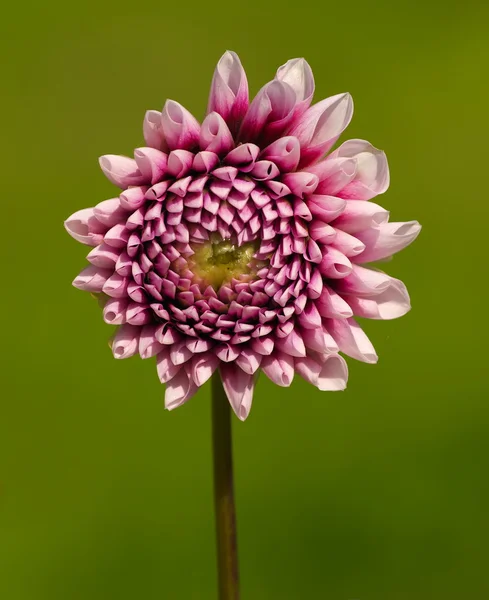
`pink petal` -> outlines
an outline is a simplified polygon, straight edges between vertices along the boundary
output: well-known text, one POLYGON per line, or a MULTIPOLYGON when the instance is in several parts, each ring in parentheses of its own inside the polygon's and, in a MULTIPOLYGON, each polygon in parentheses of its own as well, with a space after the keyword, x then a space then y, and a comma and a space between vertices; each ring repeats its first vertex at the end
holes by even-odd
POLYGON ((346 205, 342 213, 338 216, 333 224, 334 227, 341 229, 346 232, 352 234, 362 231, 371 227, 375 227, 383 224, 387 222, 389 217, 389 212, 380 206, 372 202, 358 200, 347 200, 346 205))
POLYGON ((319 182, 318 176, 304 171, 303 172, 287 173, 282 178, 282 182, 287 185, 293 194, 301 198, 307 195, 314 194, 319 182))
POLYGON ((344 210, 346 206, 346 201, 342 199, 333 196, 315 195, 307 197, 307 206, 312 214, 313 215, 325 223, 329 223, 338 217, 344 210))
POLYGON ((317 352, 322 355, 338 352, 338 347, 332 337, 324 327, 314 329, 303 329, 301 331, 306 347, 311 350, 317 352))
POLYGON ((347 277, 352 272, 353 266, 349 259, 341 252, 332 246, 328 246, 324 248, 323 257, 319 267, 322 274, 329 278, 336 279, 341 279, 347 277))
POLYGON ((81 271, 79 275, 73 281, 72 285, 78 289, 91 292, 101 292, 106 281, 111 276, 113 271, 109 269, 105 269, 91 265, 81 271))
POLYGON ((364 243, 367 248, 354 261, 360 263, 377 261, 388 257, 398 252, 413 242, 417 237, 421 229, 421 225, 416 221, 387 223, 381 224, 377 229, 370 229, 357 233, 356 237, 364 243))
POLYGON ((215 70, 211 86, 207 112, 210 113, 215 111, 221 115, 228 125, 232 133, 236 133, 242 120, 248 109, 249 102, 248 95, 248 85, 246 75, 239 58, 235 52, 230 51, 226 51, 219 61, 215 70))
POLYGON ((157 358, 157 372, 161 383, 165 383, 172 379, 183 367, 179 364, 180 365, 174 365, 170 358, 170 349, 164 349, 158 353, 157 358))
POLYGON ((162 115, 162 127, 166 141, 170 150, 179 149, 191 150, 195 149, 198 145, 200 129, 200 125, 190 112, 177 102, 171 100, 167 100, 163 108, 162 115))
POLYGON ((190 373, 193 380, 198 387, 202 386, 212 375, 218 366, 220 362, 219 358, 212 352, 208 352, 206 353, 197 355, 192 358, 190 369, 190 373))
POLYGON ((248 142, 257 140, 276 139, 285 129, 291 122, 295 105, 295 93, 291 86, 286 83, 276 80, 266 84, 258 93, 252 102, 244 119, 240 130, 239 137, 240 141, 248 142))
POLYGON ((331 319, 325 321, 326 328, 335 340, 341 352, 360 361, 372 364, 377 362, 378 358, 374 349, 370 341, 359 325, 354 319, 340 320, 331 319))
POLYGON ((411 307, 409 295, 405 286, 400 280, 391 278, 391 284, 385 291, 373 297, 364 298, 352 296, 348 296, 348 303, 351 307, 355 315, 365 318, 388 320, 398 318, 405 315, 409 311, 411 307))
POLYGON ((165 408, 168 410, 172 410, 182 405, 194 395, 198 388, 184 368, 181 368, 173 378, 169 380, 166 386, 165 397, 165 408))
POLYGON ((222 363, 219 368, 223 387, 230 403, 235 413, 242 422, 248 417, 251 407, 253 397, 254 383, 254 379, 253 375, 245 373, 240 367, 233 363, 230 364, 222 363))
POLYGON ((350 306, 342 297, 329 287, 325 285, 322 294, 316 301, 316 305, 319 312, 322 317, 328 318, 343 319, 353 317, 353 312, 350 306))
POLYGON ((354 180, 343 188, 340 195, 344 198, 362 200, 369 200, 379 194, 383 193, 388 189, 390 180, 388 164, 387 159, 384 152, 376 148, 366 141, 358 139, 354 139, 345 142, 330 156, 335 157, 344 157, 355 158, 357 165, 357 171, 354 180))
POLYGON ((139 337, 141 329, 140 327, 124 324, 119 328, 112 341, 112 350, 113 354, 116 359, 123 359, 131 357, 137 352, 138 348, 139 337))
POLYGON ((148 179, 141 173, 135 160, 128 157, 116 155, 105 155, 99 158, 99 163, 102 170, 108 179, 115 185, 123 189, 133 186, 138 186, 148 182, 148 179))
POLYGON ((139 342, 139 353, 142 359, 146 359, 154 356, 158 354, 163 350, 164 346, 157 341, 155 337, 155 333, 158 326, 152 324, 150 325, 145 325, 141 330, 139 342))
POLYGON ((294 123, 307 109, 311 103, 315 88, 315 84, 312 70, 310 66, 304 58, 296 58, 288 61, 277 70, 276 79, 283 81, 291 86, 296 94, 296 105, 294 111, 294 123))
POLYGON ((287 387, 291 385, 294 377, 294 359, 289 355, 275 350, 272 355, 264 356, 262 360, 261 367, 263 371, 271 381, 282 387, 287 387))
POLYGON ((287 133, 297 137, 301 145, 301 166, 305 166, 314 162, 330 149, 350 122, 353 112, 353 102, 349 93, 337 95, 326 99, 309 108, 294 126, 287 133))
POLYGON ((236 361, 239 367, 246 373, 251 375, 255 373, 258 369, 261 363, 262 359, 262 355, 254 351, 250 348, 245 347, 241 352, 236 361))
POLYGON ((276 348, 277 348, 284 353, 296 357, 301 357, 306 356, 306 350, 302 336, 298 330, 293 329, 286 337, 282 338, 277 338, 276 343, 276 348))
POLYGON ((326 361, 322 365, 322 367, 318 377, 317 384, 318 389, 322 391, 340 391, 345 389, 348 381, 348 368, 345 360, 340 356, 336 354, 333 354, 326 357, 326 361))
POLYGON ((199 144, 201 150, 213 152, 220 156, 227 154, 234 146, 234 142, 233 137, 223 117, 218 112, 210 112, 203 122, 201 127, 199 144))
POLYGON ((317 175, 319 179, 319 184, 317 188, 317 193, 319 194, 335 196, 341 190, 354 179, 357 172, 357 160, 349 158, 331 158, 331 154, 326 159, 307 167, 306 171, 317 175))
POLYGON ((352 295, 359 295, 363 296, 376 295, 385 291, 389 286, 391 282, 389 276, 379 271, 359 266, 360 265, 353 265, 352 272, 346 277, 335 282, 335 288, 341 293, 352 295))
POLYGON ((126 311, 130 301, 126 298, 120 299, 114 298, 116 299, 109 299, 106 303, 104 307, 103 314, 104 321, 109 324, 116 325, 120 325, 126 323, 126 311))
POLYGON ((150 147, 143 147, 135 150, 134 154, 136 162, 140 171, 146 179, 152 185, 160 181, 166 173, 168 158, 167 154, 150 147))
POLYGON ((86 208, 78 211, 71 215, 64 223, 66 231, 76 240, 86 245, 95 246, 101 242, 103 237, 101 233, 95 233, 91 225, 95 219, 94 214, 94 208, 86 208))
POLYGON ((365 250, 365 244, 356 237, 351 235, 340 229, 333 229, 336 234, 334 238, 331 242, 331 245, 336 249, 342 253, 348 258, 355 257, 360 254, 365 250))
POLYGON ((107 227, 111 227, 127 218, 128 212, 121 206, 119 198, 113 198, 99 203, 93 208, 94 215, 100 223, 104 224, 107 227))
POLYGON ((104 243, 94 248, 87 256, 88 261, 95 266, 108 269, 113 269, 119 259, 120 253, 119 251, 104 243))
POLYGON ((146 145, 153 148, 164 151, 168 150, 164 137, 162 126, 161 115, 160 111, 150 110, 146 112, 143 124, 143 133, 146 145))
POLYGON ((259 158, 269 160, 275 164, 283 173, 295 171, 298 165, 300 158, 300 145, 298 139, 291 136, 287 136, 278 139, 264 149, 259 158))

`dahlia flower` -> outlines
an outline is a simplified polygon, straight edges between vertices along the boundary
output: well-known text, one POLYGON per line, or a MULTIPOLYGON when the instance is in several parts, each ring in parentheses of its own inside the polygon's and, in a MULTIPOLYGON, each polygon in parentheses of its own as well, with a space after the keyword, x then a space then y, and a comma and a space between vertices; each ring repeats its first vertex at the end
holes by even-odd
POLYGON ((305 59, 292 59, 279 68, 275 76, 249 103, 247 78, 237 54, 227 51, 216 65, 206 115, 201 123, 177 101, 167 100, 161 112, 148 110, 143 123, 145 146, 134 150, 134 158, 106 154, 99 161, 105 176, 121 190, 118 196, 74 213, 64 224, 71 237, 93 248, 86 257, 90 264, 73 280, 74 287, 100 295, 105 323, 119 326, 112 341, 113 357, 123 359, 139 353, 142 358, 156 356, 158 377, 166 384, 165 405, 170 410, 189 400, 218 368, 225 392, 236 415, 243 420, 249 415, 256 375, 260 369, 278 386, 289 386, 296 373, 321 390, 343 390, 347 383, 347 364, 339 352, 363 362, 376 363, 376 351, 354 318, 391 319, 404 315, 411 305, 404 283, 366 264, 388 258, 411 243, 421 230, 418 222, 389 222, 389 212, 372 200, 389 188, 389 172, 385 154, 364 140, 349 140, 330 152, 353 116, 353 103, 349 93, 335 95, 311 106, 315 79, 305 59))

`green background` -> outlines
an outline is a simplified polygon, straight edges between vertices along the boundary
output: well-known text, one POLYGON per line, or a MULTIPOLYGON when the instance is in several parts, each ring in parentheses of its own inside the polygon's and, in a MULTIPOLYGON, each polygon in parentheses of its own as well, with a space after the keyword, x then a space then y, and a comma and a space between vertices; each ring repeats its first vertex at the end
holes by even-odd
POLYGON ((160 109, 167 97, 180 101, 201 118, 214 65, 227 47, 240 53, 254 93, 289 57, 306 56, 315 71, 317 99, 345 91, 352 92, 357 110, 347 136, 365 138, 388 152, 393 185, 380 202, 391 210, 392 220, 417 219, 425 226, 418 241, 385 268, 408 283, 414 310, 402 320, 364 324, 381 358, 376 367, 350 361, 350 383, 346 393, 321 393, 298 379, 286 390, 260 378, 249 420, 234 423, 239 534, 243 599, 427 600, 489 597, 487 573, 489 433, 487 366, 487 182, 489 10, 481 0, 284 3, 278 0, 250 3, 89 2, 11 3, 0 22, 2 152, 2 365, 0 436, 0 598, 7 600, 204 600, 216 598, 208 386, 177 412, 166 413, 153 360, 114 361, 106 344, 111 329, 103 323, 95 301, 70 286, 88 251, 65 234, 62 224, 67 215, 112 196, 115 190, 98 170, 98 155, 129 152, 142 143, 141 122, 146 108, 160 109))

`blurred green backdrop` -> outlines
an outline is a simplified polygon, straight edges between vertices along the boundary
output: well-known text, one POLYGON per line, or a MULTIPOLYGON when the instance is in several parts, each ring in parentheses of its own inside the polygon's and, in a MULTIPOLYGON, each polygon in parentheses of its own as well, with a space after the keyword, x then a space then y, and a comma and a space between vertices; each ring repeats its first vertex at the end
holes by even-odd
POLYGON ((392 188, 382 200, 395 220, 419 219, 425 227, 418 241, 385 268, 405 281, 412 295, 413 311, 400 321, 364 324, 381 358, 376 367, 350 361, 350 385, 345 393, 322 394, 298 379, 286 390, 260 379, 249 421, 234 423, 243 599, 427 600, 489 597, 487 574, 489 433, 486 326, 488 201, 486 189, 488 120, 489 10, 480 0, 411 2, 284 3, 279 0, 249 3, 88 2, 11 3, 0 23, 2 131, 2 371, 0 435, 0 598, 7 600, 204 600, 216 598, 208 387, 176 413, 165 412, 153 360, 114 361, 106 343, 110 333, 94 300, 70 286, 88 251, 65 234, 61 222, 74 211, 113 196, 114 190, 98 169, 97 156, 107 153, 128 153, 142 142, 141 123, 146 108, 160 109, 167 97, 179 100, 200 118, 204 112, 213 66, 226 48, 237 50, 246 66, 253 93, 274 75, 276 67, 294 56, 306 56, 315 71, 318 99, 344 91, 352 92, 357 110, 347 136, 367 138, 389 154, 392 188))

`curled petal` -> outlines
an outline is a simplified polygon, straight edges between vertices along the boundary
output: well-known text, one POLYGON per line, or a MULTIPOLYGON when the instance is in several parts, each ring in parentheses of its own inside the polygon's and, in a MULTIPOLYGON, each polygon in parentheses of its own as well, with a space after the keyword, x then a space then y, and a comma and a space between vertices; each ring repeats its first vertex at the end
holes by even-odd
POLYGON ((143 123, 143 133, 146 145, 149 147, 165 151, 169 149, 166 144, 162 127, 161 112, 153 110, 150 110, 146 112, 143 123))
POLYGON ((346 93, 328 98, 309 108, 287 134, 297 137, 301 145, 301 166, 306 166, 316 161, 330 149, 350 122, 353 112, 353 102, 350 94, 346 93))
POLYGON ((262 355, 254 351, 250 348, 244 348, 236 360, 236 362, 243 371, 251 375, 255 373, 258 369, 261 363, 262 359, 262 355))
POLYGON ((150 324, 142 327, 140 335, 139 344, 139 353, 142 359, 146 359, 154 356, 160 353, 164 348, 162 344, 157 341, 155 336, 157 325, 150 324))
POLYGON ((261 367, 263 371, 271 381, 282 387, 287 387, 291 385, 294 377, 294 359, 289 355, 279 351, 274 351, 273 354, 263 357, 261 367))
POLYGON ((389 169, 387 159, 385 153, 364 140, 355 139, 347 141, 340 146, 336 151, 332 153, 331 157, 336 158, 346 157, 355 159, 357 166, 356 174, 353 180, 346 185, 341 191, 340 196, 348 199, 365 200, 369 200, 379 194, 383 193, 388 189, 390 181, 389 169))
POLYGON ((117 298, 112 299, 111 297, 106 303, 104 307, 103 314, 104 321, 109 324, 116 325, 120 325, 126 323, 126 311, 130 301, 126 298, 119 299, 117 298))
POLYGON ((212 352, 207 352, 205 353, 194 356, 191 362, 190 369, 190 373, 193 380, 198 387, 202 386, 212 375, 218 366, 220 362, 219 358, 212 352))
POLYGON ((98 267, 91 265, 81 271, 79 275, 73 281, 72 285, 78 289, 91 292, 101 292, 107 279, 111 276, 113 270, 98 267))
POLYGON ((371 227, 375 227, 383 224, 387 222, 389 217, 389 212, 380 206, 372 202, 352 200, 347 200, 345 208, 342 212, 336 219, 333 226, 351 234, 355 234, 371 227))
POLYGON ((159 182, 163 177, 166 171, 167 167, 168 158, 167 154, 153 148, 147 147, 135 149, 134 154, 136 162, 140 171, 149 183, 153 184, 159 182))
POLYGON ((124 324, 119 328, 112 341, 112 350, 113 354, 116 359, 123 359, 131 357, 137 352, 140 333, 141 329, 140 327, 124 324))
POLYGON ((411 306, 408 292, 404 284, 399 280, 391 278, 391 284, 385 291, 375 296, 365 298, 353 296, 348 296, 348 303, 356 316, 372 319, 388 320, 398 318, 405 315, 410 310, 411 306))
POLYGON ((165 408, 168 410, 172 410, 180 406, 188 400, 194 395, 198 388, 195 384, 185 368, 181 368, 167 383, 165 393, 165 408))
POLYGON ((306 350, 303 338, 298 330, 293 329, 286 337, 282 338, 277 338, 276 343, 276 347, 282 352, 291 356, 297 357, 301 357, 306 356, 306 350))
POLYGON ((370 229, 357 233, 355 237, 362 241, 366 248, 354 261, 359 263, 371 262, 387 258, 403 249, 414 241, 418 235, 421 229, 421 225, 416 221, 408 222, 394 222, 381 224, 377 229, 370 229))
POLYGON ((310 66, 304 58, 296 58, 288 61, 277 70, 276 79, 283 81, 291 86, 296 95, 296 103, 294 111, 294 121, 298 119, 307 109, 310 106, 314 92, 315 84, 312 70, 310 66))
POLYGON ((314 174, 303 171, 304 172, 287 173, 282 177, 282 181, 291 191, 295 195, 301 198, 307 195, 314 194, 319 182, 318 177, 314 174))
POLYGON ((248 86, 246 74, 236 53, 231 51, 226 51, 217 64, 212 81, 207 112, 210 113, 215 111, 221 115, 228 125, 233 134, 236 133, 242 120, 248 109, 249 102, 248 93, 248 86))
POLYGON ((325 326, 336 342, 341 352, 360 361, 373 364, 377 362, 378 358, 374 349, 370 341, 359 325, 354 319, 339 320, 333 319, 329 319, 325 321, 325 326))
POLYGON ((355 178, 357 171, 357 160, 350 158, 332 158, 329 155, 328 158, 313 165, 308 166, 305 170, 316 175, 319 179, 319 184, 317 188, 317 193, 319 194, 335 196, 341 190, 355 178))
POLYGON ((354 257, 362 253, 365 249, 365 244, 356 237, 349 234, 342 230, 332 228, 335 232, 335 236, 331 243, 332 246, 349 258, 354 257))
POLYGON ((300 145, 298 140, 292 136, 287 136, 278 139, 264 149, 259 158, 269 160, 276 164, 280 171, 286 173, 294 171, 297 167, 300 159, 300 145))
POLYGON ((346 200, 332 196, 318 195, 312 195, 307 198, 307 206, 311 213, 313 215, 325 223, 329 223, 338 217, 345 210, 346 204, 346 200))
POLYGON ((276 139, 290 124, 293 117, 296 99, 296 94, 292 87, 284 82, 275 80, 266 84, 258 93, 253 100, 243 121, 239 135, 239 140, 245 142, 259 140, 276 139))
POLYGON ((338 352, 338 346, 332 337, 322 325, 321 327, 314 329, 303 329, 302 334, 305 344, 308 349, 318 353, 321 355, 338 352))
POLYGON ((201 127, 199 144, 202 151, 209 151, 221 156, 228 153, 234 146, 234 142, 233 137, 223 117, 218 112, 210 112, 203 122, 201 127))
POLYGON ((102 170, 108 179, 115 185, 123 189, 133 186, 138 186, 148 182, 148 179, 141 173, 135 160, 128 157, 116 155, 105 155, 99 158, 99 163, 102 170))
POLYGON ((219 368, 223 387, 230 403, 235 413, 240 420, 244 421, 249 414, 253 397, 254 383, 254 376, 246 373, 238 366, 234 363, 222 363, 219 368))
POLYGON ((162 128, 167 143, 170 150, 179 149, 191 150, 195 149, 198 145, 200 129, 200 125, 190 112, 177 102, 171 100, 167 100, 163 108, 162 115, 162 128))
POLYGON ((171 361, 170 356, 170 350, 165 348, 157 354, 157 372, 161 383, 165 383, 172 379, 182 368, 181 364, 176 365, 171 361))
POLYGON ((357 265, 353 265, 351 273, 344 278, 337 281, 335 285, 338 292, 351 295, 359 295, 363 296, 376 295, 385 291, 390 286, 390 277, 382 272, 357 265))
POLYGON ((316 301, 316 305, 319 312, 322 317, 328 318, 343 319, 353 317, 353 312, 350 306, 342 297, 329 287, 325 285, 322 294, 316 301))
POLYGON ((108 269, 114 268, 119 258, 120 253, 119 251, 104 243, 94 248, 87 256, 88 261, 95 266, 108 269))
POLYGON ((346 277, 353 271, 353 266, 349 259, 341 252, 332 246, 327 246, 324 250, 323 257, 320 264, 320 272, 327 277, 334 279, 341 279, 346 277))
POLYGON ((295 369, 297 373, 307 381, 322 391, 334 391, 345 390, 348 378, 348 369, 345 360, 337 354, 326 355, 326 360, 323 362, 319 362, 310 357, 299 358, 295 360, 295 369))
POLYGON ((104 224, 107 227, 111 227, 120 222, 125 220, 128 214, 126 210, 121 206, 119 198, 113 198, 99 203, 94 208, 94 215, 100 223, 104 224))
POLYGON ((64 223, 64 227, 71 237, 83 244, 91 246, 95 246, 101 242, 103 238, 102 233, 96 232, 94 231, 93 226, 97 220, 94 215, 94 208, 86 208, 78 211, 71 215, 64 223))

